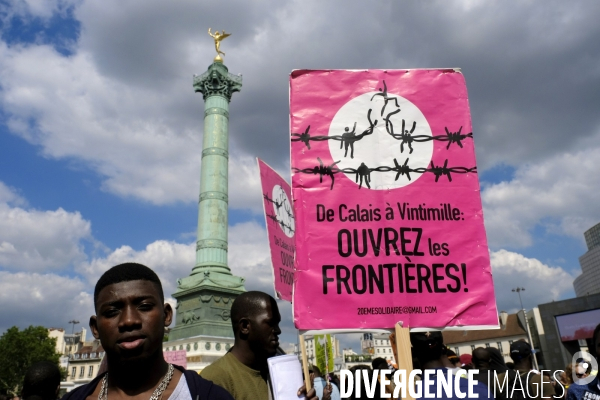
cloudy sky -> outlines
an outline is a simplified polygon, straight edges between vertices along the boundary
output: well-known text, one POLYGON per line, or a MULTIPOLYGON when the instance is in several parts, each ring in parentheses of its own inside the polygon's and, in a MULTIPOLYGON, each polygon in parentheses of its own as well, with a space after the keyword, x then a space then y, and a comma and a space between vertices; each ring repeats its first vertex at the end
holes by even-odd
MULTIPOLYGON (((147 264, 159 272, 167 294, 174 292, 176 279, 188 275, 194 263, 203 111, 202 95, 192 92, 192 75, 204 72, 214 57, 213 41, 207 34, 208 27, 234 33, 222 45, 229 71, 244 75, 244 86, 230 104, 230 267, 235 274, 247 277, 247 289, 271 291, 268 251, 255 157, 259 157, 289 177, 288 79, 291 69, 385 69, 461 67, 468 85, 484 210, 499 310, 516 311, 519 298, 509 290, 517 284, 526 287, 523 298, 526 307, 574 296, 572 281, 580 272, 578 257, 586 251, 582 233, 600 220, 600 174, 595 160, 600 160, 600 4, 596 1, 404 1, 279 1, 271 0, 202 2, 189 0, 3 0, 0 9, 0 332, 11 326, 40 325, 69 328, 69 319, 86 322, 93 311, 90 291, 102 271, 117 263, 133 260, 147 264)), ((283 304, 285 341, 295 341, 290 307, 283 304)))

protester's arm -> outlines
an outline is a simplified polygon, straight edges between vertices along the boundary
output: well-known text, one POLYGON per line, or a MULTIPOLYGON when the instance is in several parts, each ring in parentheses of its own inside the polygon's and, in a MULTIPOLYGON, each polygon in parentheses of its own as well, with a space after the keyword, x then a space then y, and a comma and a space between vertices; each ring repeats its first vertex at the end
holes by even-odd
POLYGON ((331 383, 329 383, 325 385, 323 389, 323 395, 321 400, 331 400, 332 388, 331 383))
POLYGON ((306 400, 319 400, 318 396, 317 396, 314 388, 313 388, 307 393, 306 389, 306 385, 303 385, 298 391, 298 396, 300 396, 304 395, 306 398, 306 400))

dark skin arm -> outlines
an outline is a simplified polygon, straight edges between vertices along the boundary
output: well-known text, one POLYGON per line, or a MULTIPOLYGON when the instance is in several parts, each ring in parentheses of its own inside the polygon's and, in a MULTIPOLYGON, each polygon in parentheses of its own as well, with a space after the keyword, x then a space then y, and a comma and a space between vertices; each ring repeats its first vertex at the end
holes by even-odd
POLYGON ((319 399, 314 388, 310 388, 312 389, 307 393, 306 389, 306 385, 303 385, 298 391, 298 396, 304 395, 306 398, 306 400, 319 400, 319 399))

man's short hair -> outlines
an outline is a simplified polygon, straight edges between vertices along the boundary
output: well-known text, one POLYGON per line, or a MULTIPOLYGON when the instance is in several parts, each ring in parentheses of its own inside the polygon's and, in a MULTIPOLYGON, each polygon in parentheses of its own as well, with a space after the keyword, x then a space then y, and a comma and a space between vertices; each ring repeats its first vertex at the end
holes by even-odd
POLYGON ((149 281, 155 284, 159 292, 161 302, 164 302, 164 296, 161 282, 156 273, 146 266, 138 263, 124 263, 115 266, 106 271, 100 278, 96 284, 94 291, 94 306, 96 307, 99 294, 101 290, 110 285, 118 283, 139 280, 144 280, 149 281))
POLYGON ((57 390, 60 385, 61 375, 57 364, 49 361, 41 361, 32 365, 27 371, 24 378, 22 393, 22 399, 28 399, 34 397, 34 396, 42 398, 44 400, 54 400, 57 396, 57 390))
POLYGON ((439 359, 445 351, 445 347, 443 343, 443 337, 441 331, 429 331, 427 332, 416 332, 410 333, 410 338, 414 356, 418 359, 421 366, 425 363, 430 361, 439 359))
POLYGON ((491 355, 489 351, 485 348, 481 347, 477 347, 479 348, 474 349, 472 353, 472 363, 473 363, 475 367, 483 368, 484 366, 488 368, 491 361, 491 355))
POLYGON ((322 377, 322 374, 318 366, 313 364, 310 368, 312 372, 313 373, 314 373, 316 377, 322 377))
POLYGON ((232 305, 231 312, 231 321, 234 332, 237 332, 239 323, 242 318, 251 318, 259 314, 264 309, 266 304, 275 304, 276 308, 276 303, 272 296, 271 296, 266 293, 258 291, 248 291, 237 296, 232 305))
POLYGON ((371 364, 373 369, 388 369, 389 367, 387 362, 384 358, 378 357, 374 359, 373 359, 371 364))

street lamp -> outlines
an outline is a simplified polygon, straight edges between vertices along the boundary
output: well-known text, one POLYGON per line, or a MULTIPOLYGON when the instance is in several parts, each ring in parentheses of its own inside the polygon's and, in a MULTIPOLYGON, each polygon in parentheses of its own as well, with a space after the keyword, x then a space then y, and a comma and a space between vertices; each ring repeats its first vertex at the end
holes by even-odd
POLYGON ((538 361, 537 363, 537 358, 533 344, 531 333, 527 318, 526 310, 524 309, 520 293, 526 289, 522 287, 512 288, 512 292, 517 292, 517 293, 519 297, 521 308, 524 314, 525 323, 529 341, 532 348, 534 352, 533 355, 533 360, 534 368, 539 371, 538 361))
POLYGON ((73 324, 72 329, 72 334, 74 334, 74 327, 77 323, 78 325, 80 321, 75 320, 71 320, 70 322, 69 320, 69 324, 73 324))

